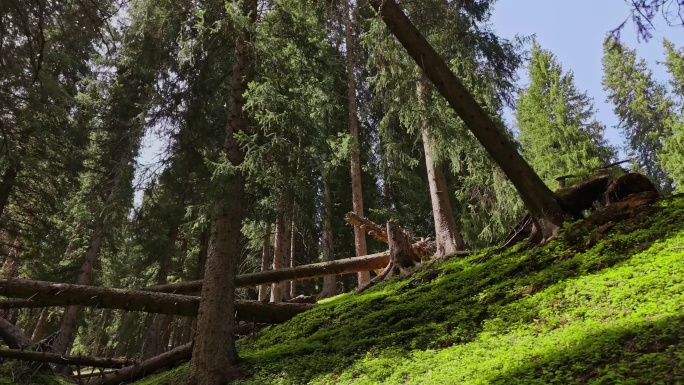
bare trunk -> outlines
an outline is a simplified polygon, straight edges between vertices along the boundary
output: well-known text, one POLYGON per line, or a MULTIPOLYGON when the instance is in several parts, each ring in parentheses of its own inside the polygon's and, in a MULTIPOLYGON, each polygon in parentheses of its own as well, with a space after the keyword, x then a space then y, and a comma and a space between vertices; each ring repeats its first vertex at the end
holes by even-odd
MULTIPOLYGON (((323 258, 323 262, 329 262, 334 260, 334 243, 331 219, 333 214, 332 199, 327 173, 324 172, 323 179, 323 188, 324 210, 321 243, 323 258)), ((318 297, 320 299, 330 297, 337 294, 336 276, 327 276, 323 278, 323 287, 321 292, 318 297)))
POLYGON ((544 183, 517 151, 513 144, 457 78, 444 61, 411 22, 394 0, 369 0, 370 4, 379 14, 387 26, 426 75, 514 185, 535 221, 543 238, 542 242, 557 236, 563 221, 563 212, 554 194, 544 183))
POLYGON ((153 357, 138 364, 126 367, 108 375, 103 380, 95 380, 88 382, 88 385, 118 385, 122 383, 130 383, 153 373, 162 368, 169 367, 186 360, 193 354, 193 345, 189 343, 173 349, 156 357, 153 357))
MULTIPOLYGON (((268 265, 270 264, 271 246, 270 248, 271 228, 271 224, 267 223, 264 230, 263 244, 261 266, 261 272, 264 272, 268 270, 268 265)), ((264 284, 259 286, 258 301, 265 301, 268 297, 268 285, 264 284)))
MULTIPOLYGON (((288 259, 288 264, 290 268, 295 268, 296 238, 296 234, 294 220, 292 220, 290 228, 290 247, 288 259)), ((296 298, 296 286, 295 281, 288 281, 289 298, 296 298)))
POLYGON ((69 365, 89 366, 101 368, 121 368, 130 365, 136 364, 135 360, 110 358, 103 358, 92 356, 71 356, 54 353, 40 352, 16 349, 0 349, 0 358, 6 358, 26 361, 45 362, 69 365))
MULTIPOLYGON (((240 377, 238 370, 234 365, 238 358, 235 346, 234 326, 235 318, 235 278, 241 250, 239 246, 240 242, 245 196, 245 177, 238 171, 228 182, 220 201, 216 205, 216 215, 212 223, 211 244, 207 258, 204 282, 198 318, 197 334, 193 348, 188 383, 195 385, 212 385, 226 383, 240 377)), ((251 43, 252 37, 251 30, 238 30, 234 51, 234 62, 232 70, 232 88, 229 103, 229 119, 226 129, 224 149, 227 158, 233 166, 239 166, 244 161, 245 153, 239 146, 236 135, 249 132, 249 122, 247 114, 243 110, 245 103, 244 95, 250 78, 253 57, 251 43)), ((243 16, 249 17, 251 24, 256 23, 257 11, 257 0, 245 0, 241 2, 243 16)))
MULTIPOLYGON (((283 255, 284 253, 283 249, 284 243, 284 223, 281 215, 277 215, 275 226, 274 249, 273 266, 271 271, 277 271, 284 267, 283 255)), ((270 302, 280 302, 284 299, 283 290, 283 285, 280 283, 273 283, 271 286, 271 291, 270 302)))
MULTIPOLYGON (((169 315, 154 315, 151 325, 146 332, 143 347, 142 358, 147 359, 162 353, 168 343, 168 337, 165 344, 164 339, 171 320, 169 315)), ((175 250, 175 246, 178 236, 178 225, 173 224, 169 231, 168 236, 169 252, 164 253, 160 265, 157 277, 157 284, 162 285, 167 284, 171 261, 175 250)))
MULTIPOLYGON (((235 282, 236 287, 256 286, 265 283, 273 283, 291 280, 302 280, 333 275, 339 275, 384 268, 389 262, 389 251, 369 255, 299 266, 294 268, 286 268, 257 273, 244 274, 236 277, 235 282)), ((176 284, 172 284, 145 288, 143 292, 174 293, 195 293, 203 287, 203 281, 193 281, 176 284)), ((0 309, 21 306, 13 305, 11 300, 0 301, 0 309)), ((414 250, 423 246, 420 242, 413 245, 414 250)), ((38 303, 37 307, 42 306, 38 303)))
POLYGON ((44 337, 48 328, 49 324, 49 309, 44 307, 41 311, 38 321, 33 331, 31 338, 31 343, 35 343, 41 341, 44 337))
MULTIPOLYGON (((443 258, 454 254, 458 251, 463 250, 463 239, 458 231, 451 206, 445 175, 441 164, 437 164, 433 156, 433 144, 429 130, 427 119, 423 118, 421 122, 421 130, 424 147, 425 159, 435 227, 436 257, 443 258)), ((426 110, 429 97, 427 87, 419 80, 416 85, 418 101, 422 111, 426 110)))
MULTIPOLYGON (((350 4, 350 0, 343 0, 344 6, 345 41, 346 49, 346 63, 349 129, 352 141, 351 160, 351 179, 353 212, 364 217, 361 168, 359 134, 359 128, 357 98, 356 95, 357 89, 355 73, 356 67, 356 55, 357 45, 355 34, 356 24, 357 8, 356 4, 350 4)), ((367 254, 365 233, 359 229, 354 228, 355 250, 356 256, 362 256, 367 254)), ((358 272, 358 286, 360 287, 366 284, 370 279, 370 271, 358 272)))
POLYGON ((0 317, 0 338, 6 343, 9 348, 14 349, 24 349, 28 347, 31 342, 22 330, 4 318, 0 317))
POLYGON ((4 211, 11 195, 11 192, 16 182, 16 180, 20 170, 20 164, 17 162, 11 162, 7 167, 4 173, 0 182, 0 218, 4 218, 4 211))
MULTIPOLYGON (((9 297, 26 298, 25 307, 16 300, 10 301, 0 301, 0 308, 7 308, 4 303, 9 302, 13 308, 64 306, 68 304, 109 309, 117 309, 183 316, 197 316, 201 298, 194 296, 150 292, 138 290, 118 289, 20 279, 0 279, 0 295, 9 297)), ((288 320, 297 314, 312 308, 309 304, 285 303, 263 303, 258 301, 242 300, 236 300, 233 307, 238 319, 266 323, 280 323, 288 320)), ((372 259, 364 262, 368 264, 374 261, 372 259)), ((248 285, 255 286, 261 282, 248 285)), ((291 279, 291 275, 284 278, 291 279)))
MULTIPOLYGON (((103 245, 105 237, 104 224, 104 218, 100 216, 97 220, 96 226, 91 237, 90 243, 85 253, 84 260, 76 285, 91 285, 93 278, 93 273, 95 266, 98 261, 101 249, 103 245)), ((66 354, 70 351, 76 332, 76 325, 80 316, 81 310, 81 306, 69 306, 64 311, 58 333, 52 346, 57 353, 66 354)))

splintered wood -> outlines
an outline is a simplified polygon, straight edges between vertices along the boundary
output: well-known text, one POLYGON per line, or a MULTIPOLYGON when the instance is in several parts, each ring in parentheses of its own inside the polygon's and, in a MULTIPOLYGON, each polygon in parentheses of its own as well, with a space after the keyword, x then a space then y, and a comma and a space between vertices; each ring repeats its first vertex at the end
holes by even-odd
MULTIPOLYGON (((345 215, 345 221, 349 224, 360 229, 381 242, 388 243, 388 236, 386 230, 381 226, 364 217, 358 215, 352 212, 350 212, 345 215)), ((411 246, 411 251, 419 260, 429 257, 434 252, 435 246, 434 242, 427 238, 422 238, 415 240, 411 246)))

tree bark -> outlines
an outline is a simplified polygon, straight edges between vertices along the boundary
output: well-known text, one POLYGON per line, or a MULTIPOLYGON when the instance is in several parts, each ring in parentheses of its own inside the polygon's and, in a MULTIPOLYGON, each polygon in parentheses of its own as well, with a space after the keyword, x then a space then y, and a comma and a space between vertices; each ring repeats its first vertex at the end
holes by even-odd
MULTIPOLYGON (((328 180, 328 176, 326 172, 323 172, 323 190, 324 210, 321 243, 323 258, 324 263, 334 261, 334 243, 331 218, 332 220, 333 212, 332 199, 330 186, 328 180)), ((318 299, 328 298, 337 294, 336 276, 325 276, 323 279, 323 287, 321 293, 318 295, 318 299)))
POLYGON ((122 383, 128 383, 133 382, 155 372, 160 369, 172 366, 179 362, 184 361, 190 358, 193 352, 193 347, 191 342, 180 346, 160 355, 151 358, 134 365, 126 367, 106 376, 104 379, 95 380, 88 382, 88 385, 118 385, 122 383))
POLYGON ((42 340, 45 335, 49 325, 49 309, 44 307, 41 311, 38 321, 33 331, 31 338, 31 343, 36 343, 42 340))
POLYGON ((11 195, 11 192, 16 182, 16 180, 21 168, 20 162, 14 162, 10 161, 10 163, 5 170, 5 171, 0 182, 0 218, 4 218, 5 209, 11 195))
MULTIPOLYGON (((280 213, 276 219, 275 227, 274 248, 273 266, 271 271, 276 271, 282 269, 284 266, 284 251, 283 249, 285 244, 284 240, 285 236, 284 221, 282 216, 280 213)), ((284 289, 282 284, 278 282, 271 284, 271 291, 270 302, 281 302, 284 298, 283 289, 284 289)))
MULTIPOLYGON (((266 283, 282 282, 288 280, 302 280, 328 276, 355 273, 359 271, 367 271, 386 267, 389 262, 389 251, 359 257, 356 257, 306 265, 302 265, 294 268, 271 270, 261 273, 253 273, 241 275, 235 278, 235 283, 236 287, 241 287, 254 286, 266 283)), ((197 292, 203 285, 203 281, 193 281, 181 283, 144 288, 144 292, 156 292, 163 293, 167 292, 176 294, 197 292)), ((3 301, 0 301, 0 308, 3 308, 3 301)))
MULTIPOLYGON (((262 253, 261 268, 261 272, 264 272, 268 270, 268 266, 270 263, 270 259, 271 249, 270 245, 271 231, 271 224, 267 223, 264 229, 263 246, 262 253)), ((266 301, 268 294, 268 284, 263 284, 259 286, 258 299, 260 301, 266 301)))
MULTIPOLYGON (((197 316, 200 301, 200 297, 132 290, 117 289, 20 279, 0 279, 0 295, 21 298, 31 298, 25 302, 29 305, 39 303, 40 307, 74 305, 113 309, 118 309, 184 316, 197 316)), ((279 303, 275 304, 255 301, 238 300, 234 304, 238 319, 269 323, 280 323, 288 320, 297 314, 312 308, 312 305, 302 304, 279 303)), ((11 302, 16 308, 17 301, 11 302)))
MULTIPOLYGON (((360 216, 364 215, 361 166, 360 154, 358 110, 356 93, 357 91, 357 84, 355 72, 357 63, 356 58, 357 44, 355 35, 357 8, 356 4, 350 4, 350 0, 343 0, 344 8, 344 19, 346 54, 346 64, 349 130, 352 142, 351 155, 351 180, 353 212, 360 216)), ((354 228, 355 250, 356 256, 362 256, 367 254, 365 233, 359 229, 354 228)), ((357 278, 359 287, 365 285, 370 279, 370 271, 358 272, 357 278)))
MULTIPOLYGON (((234 326, 235 314, 235 279, 241 251, 240 242, 245 196, 245 180, 239 169, 229 180, 219 201, 216 205, 216 216, 212 222, 211 246, 207 257, 204 282, 197 324, 197 333, 193 350, 188 384, 199 385, 211 385, 227 383, 241 376, 234 365, 238 358, 235 346, 234 326)), ((231 80, 232 88, 229 103, 229 116, 225 134, 224 151, 229 162, 234 166, 242 165, 246 154, 240 147, 236 136, 249 131, 249 120, 247 114, 243 109, 245 104, 244 94, 247 89, 253 63, 252 33, 249 26, 238 26, 231 80)), ((257 16, 257 0, 244 0, 240 3, 243 16, 249 19, 249 24, 255 25, 257 16)))
MULTIPOLYGON (((294 268, 296 265, 296 232, 294 220, 292 220, 290 228, 290 248, 288 258, 288 264, 289 268, 294 268)), ((286 282, 289 290, 288 298, 291 299, 296 297, 296 285, 294 280, 286 282)))
MULTIPOLYGON (((142 359, 147 359, 162 353, 165 349, 164 338, 171 320, 169 315, 154 315, 151 326, 147 329, 143 345, 142 359)), ((175 244, 179 235, 178 225, 173 224, 170 229, 168 235, 168 243, 170 252, 163 254, 157 276, 157 284, 162 285, 167 284, 171 262, 175 249, 175 244)))
MULTIPOLYGON (((441 164, 437 164, 433 155, 433 142, 429 130, 428 118, 423 117, 421 120, 421 131, 424 148, 426 165, 435 229, 436 252, 435 257, 441 259, 454 254, 458 251, 463 250, 463 240, 457 228, 450 201, 445 174, 441 164)), ((418 101, 421 111, 426 111, 429 97, 427 87, 420 81, 418 81, 416 87, 418 101)))
POLYGON ((12 349, 24 349, 30 346, 31 342, 22 330, 4 318, 0 316, 0 338, 5 341, 8 347, 12 349))
POLYGON ((563 212, 555 196, 517 151, 510 139, 504 134, 472 96, 437 53, 411 22, 394 0, 368 0, 372 7, 376 10, 391 32, 395 36, 418 65, 506 175, 516 188, 527 208, 533 217, 542 237, 542 242, 557 236, 563 221, 563 212))
POLYGON ((135 365, 137 361, 129 359, 103 358, 91 356, 71 356, 54 353, 39 352, 23 350, 14 348, 12 349, 0 349, 0 358, 6 358, 24 361, 45 362, 67 365, 89 366, 101 368, 120 368, 131 365, 135 365))

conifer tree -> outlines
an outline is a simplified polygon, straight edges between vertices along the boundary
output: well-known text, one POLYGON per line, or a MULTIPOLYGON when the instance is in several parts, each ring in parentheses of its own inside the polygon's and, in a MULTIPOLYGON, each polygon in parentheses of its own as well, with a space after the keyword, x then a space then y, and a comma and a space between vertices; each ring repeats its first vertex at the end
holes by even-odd
POLYGON ((519 132, 518 138, 525 158, 549 187, 556 188, 555 178, 565 175, 591 171, 611 160, 614 155, 603 136, 604 125, 597 121, 591 99, 576 88, 572 72, 564 72, 554 55, 535 42, 532 48, 530 61, 528 67, 529 85, 520 92, 516 107, 515 115, 519 132))
POLYGON ((672 179, 661 167, 658 161, 658 154, 662 151, 663 139, 669 137, 672 131, 668 122, 672 114, 673 103, 667 96, 665 87, 654 79, 651 71, 644 60, 637 58, 635 51, 612 39, 607 39, 604 45, 603 67, 604 71, 603 86, 608 94, 608 99, 613 105, 613 109, 619 120, 618 126, 626 140, 626 149, 630 155, 634 157, 637 168, 645 173, 665 193, 672 191, 672 179))
POLYGON ((663 149, 659 155, 659 162, 663 170, 667 172, 673 181, 677 192, 684 192, 684 49, 680 48, 678 49, 670 42, 664 39, 664 43, 666 58, 665 65, 670 76, 670 80, 671 92, 674 99, 678 101, 677 105, 678 109, 668 118, 669 129, 671 130, 671 135, 664 139, 663 149))

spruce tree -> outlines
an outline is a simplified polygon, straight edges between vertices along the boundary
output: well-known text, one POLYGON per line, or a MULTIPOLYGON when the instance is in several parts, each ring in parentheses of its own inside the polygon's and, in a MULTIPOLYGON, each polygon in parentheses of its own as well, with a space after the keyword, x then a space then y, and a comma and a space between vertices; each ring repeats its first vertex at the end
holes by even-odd
POLYGON ((629 155, 634 157, 636 168, 643 172, 665 193, 672 191, 672 179, 661 167, 658 161, 658 155, 663 149, 663 139, 669 137, 672 131, 669 123, 672 113, 673 103, 667 96, 665 87, 654 79, 651 71, 644 60, 637 58, 635 51, 612 39, 608 39, 604 44, 603 69, 604 69, 603 86, 608 94, 608 99, 613 105, 613 109, 619 120, 618 126, 626 140, 626 149, 629 155))
POLYGON ((677 111, 670 115, 667 122, 671 131, 671 135, 664 139, 663 149, 659 155, 659 163, 663 170, 667 172, 673 181, 677 192, 684 192, 684 49, 680 48, 678 49, 670 42, 664 39, 664 44, 666 56, 665 65, 670 76, 670 82, 672 96, 677 102, 677 111))
POLYGON ((529 85, 520 92, 516 107, 515 116, 523 155, 548 186, 553 188, 557 186, 555 178, 566 175, 592 171, 603 164, 608 163, 614 156, 613 150, 607 145, 603 135, 605 126, 597 120, 591 99, 576 88, 572 72, 565 72, 553 54, 534 42, 528 67, 529 85))

